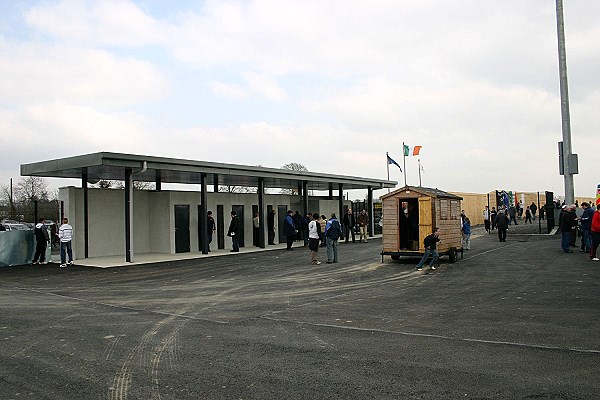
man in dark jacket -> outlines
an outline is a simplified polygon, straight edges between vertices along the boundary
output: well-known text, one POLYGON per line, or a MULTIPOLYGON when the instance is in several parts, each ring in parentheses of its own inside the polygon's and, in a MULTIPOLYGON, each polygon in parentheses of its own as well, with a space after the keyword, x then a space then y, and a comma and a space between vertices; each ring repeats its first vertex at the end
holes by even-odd
POLYGON ((352 243, 355 243, 355 234, 354 230, 355 222, 354 216, 351 208, 348 208, 347 211, 346 216, 345 214, 343 218, 343 222, 345 233, 345 243, 348 243, 350 234, 352 237, 352 243))
POLYGON ((34 234, 36 241, 36 251, 33 259, 32 264, 38 263, 38 259, 40 264, 44 264, 45 262, 46 245, 50 240, 47 228, 44 223, 45 222, 44 218, 40 218, 38 225, 37 223, 34 230, 34 234))
POLYGON ((213 235, 215 231, 216 233, 216 226, 215 221, 213 217, 212 211, 208 211, 207 214, 207 225, 208 243, 209 245, 208 252, 211 252, 210 248, 210 244, 212 241, 213 235))
POLYGON ((507 215, 505 214, 504 210, 499 210, 497 215, 494 221, 498 231, 499 242, 506 242, 506 239, 507 231, 509 223, 509 219, 507 215))
POLYGON ((433 265, 439 260, 439 255, 437 251, 437 242, 440 242, 439 235, 439 228, 436 227, 433 233, 424 238, 424 242, 425 248, 425 252, 422 258, 419 262, 416 267, 417 271, 421 271, 423 266, 431 253, 432 259, 429 266, 433 271, 437 268, 433 265))
POLYGON ((295 239, 298 232, 295 225, 293 216, 294 214, 292 210, 289 210, 285 219, 284 224, 284 233, 286 237, 287 241, 287 245, 286 250, 292 250, 292 244, 295 239))
POLYGON ((267 218, 268 236, 268 244, 271 245, 275 245, 274 241, 275 235, 275 216, 276 212, 274 209, 268 214, 267 218))
POLYGON ((230 236, 232 239, 232 250, 229 252, 239 252, 239 231, 240 226, 239 219, 237 216, 236 212, 232 210, 231 213, 231 217, 232 217, 228 231, 227 236, 230 236))
POLYGON ((561 241, 561 249, 566 253, 571 253, 574 252, 570 249, 571 243, 572 230, 577 224, 575 210, 575 205, 570 205, 565 208, 561 218, 560 219, 561 241))
POLYGON ((582 238, 581 251, 589 253, 591 248, 591 224, 594 213, 594 209, 587 202, 583 202, 581 207, 585 210, 580 218, 580 225, 582 234, 582 238))

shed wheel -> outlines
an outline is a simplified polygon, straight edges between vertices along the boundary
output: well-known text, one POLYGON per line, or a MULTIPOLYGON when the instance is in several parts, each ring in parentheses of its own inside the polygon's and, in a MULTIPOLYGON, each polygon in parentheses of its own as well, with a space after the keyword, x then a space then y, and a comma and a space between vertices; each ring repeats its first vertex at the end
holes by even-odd
POLYGON ((457 252, 456 248, 450 248, 449 253, 449 259, 450 263, 455 263, 457 260, 457 252))
POLYGON ((391 255, 392 260, 396 260, 396 261, 400 259, 400 256, 398 255, 391 255))

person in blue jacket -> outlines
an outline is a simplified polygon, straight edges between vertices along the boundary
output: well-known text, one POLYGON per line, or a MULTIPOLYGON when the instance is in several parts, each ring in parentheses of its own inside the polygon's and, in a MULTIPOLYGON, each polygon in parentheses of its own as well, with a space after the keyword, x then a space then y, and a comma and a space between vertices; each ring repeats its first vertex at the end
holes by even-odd
POLYGON ((463 218, 462 229, 461 227, 462 237, 462 248, 465 250, 470 250, 471 225, 470 222, 469 218, 465 215, 463 218))

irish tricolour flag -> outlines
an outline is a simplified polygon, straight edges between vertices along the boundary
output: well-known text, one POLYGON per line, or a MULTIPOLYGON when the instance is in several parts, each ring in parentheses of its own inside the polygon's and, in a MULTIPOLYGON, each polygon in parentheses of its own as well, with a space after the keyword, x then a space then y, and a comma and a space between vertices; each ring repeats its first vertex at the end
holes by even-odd
POLYGON ((413 146, 404 145, 404 156, 415 156, 419 155, 420 149, 421 151, 422 146, 417 146, 411 147, 413 146))

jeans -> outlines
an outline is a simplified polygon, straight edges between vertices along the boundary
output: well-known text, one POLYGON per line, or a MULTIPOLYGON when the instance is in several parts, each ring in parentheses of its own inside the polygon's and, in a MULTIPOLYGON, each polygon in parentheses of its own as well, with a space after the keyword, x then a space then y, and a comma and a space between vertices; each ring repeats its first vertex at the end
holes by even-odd
POLYGON ((569 231, 565 232, 561 232, 561 248, 564 252, 568 252, 570 251, 571 237, 571 233, 572 232, 569 231))
POLYGON ((239 241, 237 236, 235 235, 231 237, 232 239, 232 251, 237 252, 239 252, 239 241))
POLYGON ((585 228, 581 230, 582 234, 582 242, 581 249, 584 251, 589 252, 591 248, 592 243, 591 234, 591 229, 585 229, 585 228))
POLYGON ((516 217, 515 216, 511 216, 509 221, 509 225, 513 225, 512 224, 511 222, 514 221, 514 224, 517 225, 518 225, 516 219, 516 217))
POLYGON ((463 234, 462 241, 462 245, 463 249, 470 250, 470 240, 471 234, 463 234))
POLYGON ((72 241, 64 242, 61 241, 60 253, 61 257, 61 264, 65 264, 66 262, 66 257, 68 254, 68 258, 69 262, 73 262, 72 247, 72 241))
POLYGON ((436 249, 425 248, 425 253, 422 258, 417 265, 416 268, 422 268, 422 267, 425 263, 431 254, 432 255, 433 255, 432 259, 429 265, 430 267, 439 260, 439 255, 436 249))
POLYGON ((335 240, 328 237, 326 237, 327 257, 327 262, 331 263, 332 262, 338 262, 338 240, 335 240))

